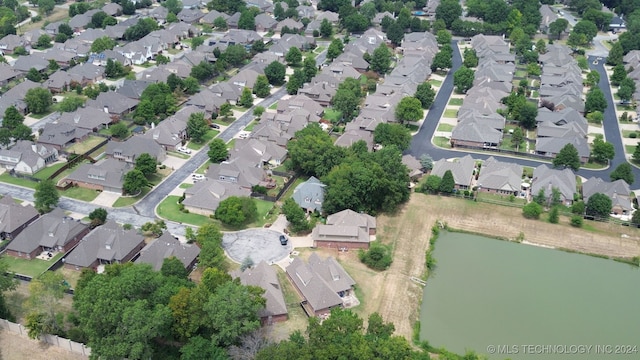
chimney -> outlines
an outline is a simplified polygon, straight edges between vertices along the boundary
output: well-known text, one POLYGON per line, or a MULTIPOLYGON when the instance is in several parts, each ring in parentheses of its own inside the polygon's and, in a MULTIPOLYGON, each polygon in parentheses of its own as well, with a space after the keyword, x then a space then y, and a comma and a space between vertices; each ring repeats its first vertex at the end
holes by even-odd
POLYGON ((104 107, 104 112, 108 114, 109 112, 109 108, 106 104, 104 107))

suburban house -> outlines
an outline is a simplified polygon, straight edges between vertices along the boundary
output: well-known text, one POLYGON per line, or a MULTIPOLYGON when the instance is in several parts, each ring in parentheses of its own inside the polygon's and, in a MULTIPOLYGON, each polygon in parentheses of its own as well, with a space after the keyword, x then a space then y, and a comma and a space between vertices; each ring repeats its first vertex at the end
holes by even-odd
POLYGON ((57 122, 64 124, 68 124, 78 128, 88 130, 92 132, 96 132, 108 126, 112 121, 111 117, 101 109, 90 107, 81 107, 73 112, 63 112, 57 122))
POLYGON ((553 188, 557 188, 560 193, 562 202, 565 206, 570 206, 573 202, 576 191, 576 176, 571 170, 566 168, 562 170, 551 168, 545 164, 539 166, 534 170, 531 189, 531 196, 533 197, 544 191, 546 198, 551 198, 553 188))
POLYGON ((58 157, 58 150, 51 146, 47 146, 29 141, 23 140, 19 140, 9 149, 4 149, 0 150, 0 166, 8 170, 23 174, 32 175, 48 165, 56 161, 58 157))
POLYGON ((8 84, 9 82, 15 79, 19 78, 23 76, 23 74, 19 72, 14 69, 9 65, 4 63, 0 63, 0 86, 4 86, 8 84))
POLYGON ((311 176, 308 180, 298 185, 294 190, 292 197, 299 206, 307 212, 313 212, 315 211, 322 212, 322 205, 324 198, 325 189, 326 185, 322 183, 318 179, 313 176, 311 176))
POLYGON ((424 174, 424 168, 419 160, 412 155, 408 154, 404 154, 402 158, 402 162, 409 170, 409 177, 414 181, 420 179, 424 174))
POLYGON ((251 194, 251 190, 245 187, 230 182, 220 181, 205 178, 204 180, 200 180, 192 186, 184 191, 185 199, 181 202, 189 212, 207 216, 213 214, 222 201, 232 196, 243 197, 249 197, 251 194))
POLYGON ((371 237, 376 234, 376 220, 374 217, 364 213, 358 213, 352 210, 348 209, 328 216, 325 224, 319 224, 312 230, 312 237, 315 247, 334 248, 342 250, 355 249, 368 249, 371 237))
POLYGON ((85 236, 64 260, 66 269, 80 270, 83 268, 90 268, 96 270, 102 265, 128 262, 145 246, 144 237, 137 233, 136 229, 125 230, 113 220, 108 220, 104 225, 97 227, 85 236))
POLYGON ((474 159, 469 154, 463 157, 449 162, 447 159, 441 159, 435 162, 431 171, 430 175, 435 175, 442 178, 447 171, 450 170, 454 178, 455 184, 455 189, 460 190, 465 190, 470 189, 476 167, 474 159))
POLYGON ((260 167, 257 167, 255 163, 248 163, 244 158, 235 158, 228 161, 225 161, 219 164, 211 164, 206 172, 205 176, 210 179, 234 184, 247 189, 251 189, 257 185, 269 188, 276 187, 273 179, 269 178, 265 170, 260 167))
POLYGON ((95 108, 102 109, 114 119, 118 119, 124 115, 127 114, 135 109, 139 102, 138 100, 132 99, 118 93, 111 91, 100 93, 96 99, 87 101, 86 106, 90 106, 95 108))
POLYGON ((61 150, 77 142, 81 142, 86 139, 91 132, 89 130, 83 129, 67 123, 46 123, 42 132, 37 139, 37 143, 49 146, 57 150, 61 150))
POLYGON ((25 46, 25 42, 22 37, 14 34, 8 34, 0 40, 0 50, 3 55, 9 55, 13 53, 17 47, 25 46))
POLYGON ((255 267, 246 269, 243 271, 238 270, 231 272, 231 276, 239 279, 242 284, 248 286, 256 286, 265 290, 263 296, 266 300, 265 308, 258 311, 258 315, 263 325, 270 325, 274 323, 285 321, 288 319, 288 312, 282 289, 275 270, 264 261, 260 261, 255 267))
POLYGON ((39 214, 37 210, 31 205, 23 205, 16 203, 10 195, 4 195, 0 200, 0 239, 4 240, 13 239, 38 218, 39 214))
POLYGON ((540 24, 540 31, 543 33, 547 33, 549 29, 549 25, 553 22, 558 19, 558 17, 555 11, 548 5, 541 5, 540 8, 540 12, 542 16, 542 20, 540 24))
POLYGON ((64 211, 59 208, 55 208, 52 212, 45 214, 33 222, 12 241, 7 248, 7 254, 11 256, 32 259, 44 252, 59 252, 66 253, 75 247, 78 243, 90 230, 89 226, 71 218, 66 216, 64 211))
POLYGON ((479 191, 504 195, 510 195, 519 196, 522 189, 522 179, 523 169, 521 165, 514 163, 498 161, 492 156, 483 162, 477 182, 479 191))
POLYGON ((24 99, 28 90, 35 88, 41 87, 41 84, 33 82, 33 81, 26 79, 10 89, 4 93, 0 99, 0 118, 4 116, 6 109, 14 105, 21 114, 26 115, 29 111, 26 103, 24 99))
POLYGON ((147 153, 156 159, 160 163, 166 159, 166 151, 152 138, 141 136, 133 136, 123 142, 109 141, 105 152, 107 157, 131 163, 135 163, 136 159, 143 153, 147 153))
POLYGON ((124 175, 129 171, 133 169, 133 164, 108 158, 99 161, 94 164, 81 164, 74 172, 67 176, 64 180, 71 183, 75 186, 101 191, 113 192, 122 194, 123 188, 124 175))
POLYGON ((301 304, 308 316, 320 316, 328 314, 332 308, 337 308, 348 307, 352 305, 351 300, 355 282, 336 260, 332 256, 322 260, 316 253, 312 253, 306 264, 300 257, 295 257, 291 263, 286 269, 286 273, 296 289, 302 300, 301 304))
POLYGON ((618 215, 627 215, 632 213, 634 209, 631 196, 630 196, 631 192, 629 186, 622 178, 612 182, 605 181, 600 178, 592 177, 582 184, 582 193, 585 204, 591 196, 597 193, 604 194, 612 200, 612 206, 611 213, 618 215))
POLYGON ((148 244, 140 251, 140 255, 135 261, 135 263, 146 263, 151 265, 155 271, 160 271, 162 267, 164 260, 168 258, 174 257, 181 261, 187 271, 191 271, 196 264, 200 249, 196 244, 183 244, 168 232, 165 231, 162 235, 148 244))
POLYGON ((241 157, 265 164, 268 164, 276 167, 283 163, 287 156, 288 152, 286 148, 280 146, 273 142, 254 138, 249 138, 247 139, 237 139, 233 148, 230 152, 229 157, 234 158, 241 157))

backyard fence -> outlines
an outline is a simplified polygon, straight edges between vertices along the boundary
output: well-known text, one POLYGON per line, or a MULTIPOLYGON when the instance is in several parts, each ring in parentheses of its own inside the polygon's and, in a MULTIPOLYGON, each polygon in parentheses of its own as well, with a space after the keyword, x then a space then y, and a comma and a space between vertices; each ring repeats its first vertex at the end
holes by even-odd
MULTIPOLYGON (((78 354, 85 356, 91 356, 91 349, 84 344, 72 341, 71 340, 54 335, 41 335, 39 340, 43 342, 66 350, 78 354)), ((0 327, 5 330, 26 338, 28 338, 28 330, 23 325, 14 323, 4 319, 0 319, 0 327)))
POLYGON ((265 194, 254 192, 250 194, 251 197, 271 202, 277 202, 282 196, 298 178, 298 175, 290 173, 278 171, 272 171, 272 174, 277 176, 286 177, 288 180, 279 191, 275 196, 269 196, 265 194))
POLYGON ((14 171, 16 170, 10 170, 9 173, 10 176, 18 178, 25 179, 36 182, 40 182, 41 180, 37 178, 30 176, 31 175, 21 174, 14 171))
POLYGON ((92 163, 97 162, 93 158, 89 156, 91 154, 106 144, 107 144, 111 137, 109 137, 84 153, 85 154, 70 154, 66 153, 67 155, 68 162, 63 166, 48 177, 49 180, 55 179, 59 175, 66 170, 76 165, 80 162, 86 159, 92 163))

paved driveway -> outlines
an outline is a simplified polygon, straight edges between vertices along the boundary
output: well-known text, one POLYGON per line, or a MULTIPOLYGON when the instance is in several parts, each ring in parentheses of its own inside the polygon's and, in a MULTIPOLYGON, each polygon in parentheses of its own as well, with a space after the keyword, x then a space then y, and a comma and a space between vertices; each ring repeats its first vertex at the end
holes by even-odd
POLYGON ((277 262, 287 257, 292 250, 291 242, 287 246, 282 246, 279 241, 279 236, 283 233, 268 229, 250 229, 241 231, 224 233, 222 245, 229 257, 236 262, 241 263, 249 256, 256 265, 263 260, 270 264, 277 262))

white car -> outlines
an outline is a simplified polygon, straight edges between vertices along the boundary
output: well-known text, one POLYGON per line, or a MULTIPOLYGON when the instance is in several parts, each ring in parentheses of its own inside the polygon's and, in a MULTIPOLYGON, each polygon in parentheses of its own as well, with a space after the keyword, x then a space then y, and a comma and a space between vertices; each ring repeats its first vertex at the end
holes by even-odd
POLYGON ((192 150, 186 147, 179 146, 175 148, 177 151, 186 154, 191 154, 192 150))
POLYGON ((249 133, 243 132, 238 136, 241 139, 247 139, 249 137, 249 133))
POLYGON ((202 174, 192 174, 192 176, 191 176, 193 180, 202 180, 206 177, 202 174))

